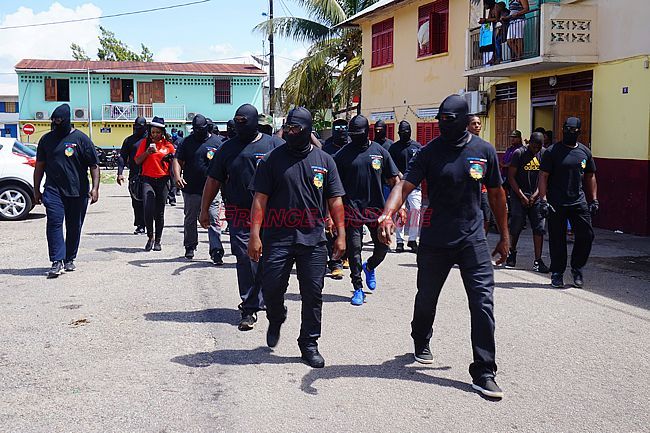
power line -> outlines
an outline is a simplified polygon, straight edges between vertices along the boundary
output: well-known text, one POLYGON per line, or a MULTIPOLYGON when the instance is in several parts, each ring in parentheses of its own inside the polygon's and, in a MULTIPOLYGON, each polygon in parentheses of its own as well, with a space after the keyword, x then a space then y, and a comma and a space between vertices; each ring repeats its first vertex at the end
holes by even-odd
POLYGON ((106 15, 96 17, 67 20, 62 21, 31 24, 12 26, 0 27, 0 30, 16 29, 25 28, 45 26, 63 24, 80 22, 99 19, 110 18, 132 15, 147 13, 183 7, 210 2, 211 0, 199 0, 191 2, 150 9, 106 15))

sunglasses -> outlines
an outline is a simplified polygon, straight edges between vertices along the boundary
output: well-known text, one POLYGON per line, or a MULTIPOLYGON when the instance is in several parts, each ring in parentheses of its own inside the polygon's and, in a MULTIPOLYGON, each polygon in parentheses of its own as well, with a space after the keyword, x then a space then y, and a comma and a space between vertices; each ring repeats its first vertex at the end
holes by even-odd
POLYGON ((333 129, 336 131, 343 131, 347 130, 347 125, 335 125, 333 129))
POLYGON ((303 127, 299 125, 291 124, 286 124, 282 126, 283 132, 289 133, 298 134, 303 130, 303 127))

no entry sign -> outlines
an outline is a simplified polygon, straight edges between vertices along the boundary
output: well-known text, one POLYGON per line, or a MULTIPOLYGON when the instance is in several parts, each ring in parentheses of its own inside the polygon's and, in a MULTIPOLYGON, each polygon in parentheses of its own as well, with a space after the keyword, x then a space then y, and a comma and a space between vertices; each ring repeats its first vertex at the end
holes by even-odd
POLYGON ((35 128, 33 124, 28 123, 22 126, 22 132, 26 135, 31 135, 35 132, 35 128))

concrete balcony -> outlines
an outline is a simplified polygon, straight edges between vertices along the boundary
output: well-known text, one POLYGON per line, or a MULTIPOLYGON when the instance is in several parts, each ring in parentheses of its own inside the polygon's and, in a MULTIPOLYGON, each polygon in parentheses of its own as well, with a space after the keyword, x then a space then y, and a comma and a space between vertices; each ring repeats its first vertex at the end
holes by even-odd
POLYGON ((144 117, 149 121, 155 116, 164 118, 166 122, 185 122, 187 114, 184 105, 173 105, 157 103, 150 104, 114 103, 102 105, 102 122, 119 121, 133 121, 138 117, 144 117))
POLYGON ((598 63, 598 6, 588 5, 547 3, 527 14, 523 20, 514 21, 510 25, 523 36, 523 48, 521 57, 515 60, 507 44, 504 30, 501 61, 491 62, 494 52, 484 54, 479 47, 480 27, 469 29, 467 35, 467 56, 464 76, 473 77, 503 77, 520 74, 554 69, 582 64, 598 63))

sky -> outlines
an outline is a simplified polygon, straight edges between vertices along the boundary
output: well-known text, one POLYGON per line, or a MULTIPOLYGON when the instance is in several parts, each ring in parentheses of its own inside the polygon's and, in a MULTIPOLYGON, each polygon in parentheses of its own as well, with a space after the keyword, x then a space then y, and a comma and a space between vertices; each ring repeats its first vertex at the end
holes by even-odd
MULTIPOLYGON (((129 45, 134 51, 139 52, 142 42, 154 52, 154 60, 175 62, 213 60, 217 63, 254 63, 250 55, 262 55, 264 36, 252 30, 255 25, 266 19, 262 14, 268 12, 268 0, 213 0, 207 3, 137 15, 31 28, 0 30, 0 95, 17 94, 17 79, 13 70, 16 63, 22 58, 49 59, 72 59, 70 46, 73 42, 83 47, 91 58, 96 59, 100 25, 115 33, 117 37, 129 45)), ((93 17, 186 3, 191 0, 141 0, 136 2, 124 0, 0 0, 0 27, 93 17)), ((276 85, 282 83, 293 63, 305 55, 308 45, 288 39, 275 37, 276 71, 276 85)), ((305 10, 292 0, 274 0, 274 16, 306 16, 305 10)), ((268 53, 268 41, 265 48, 268 53)))

